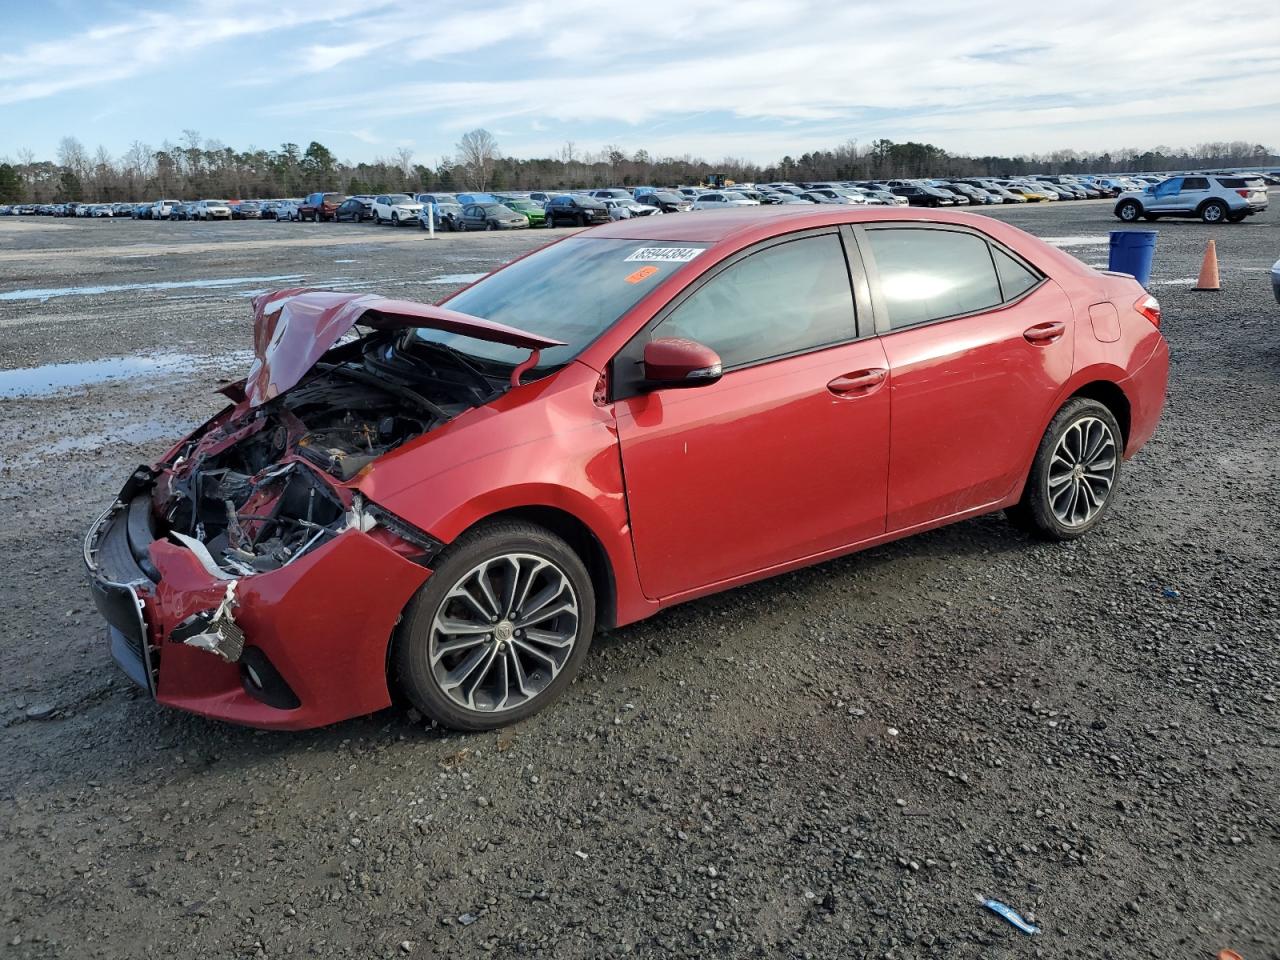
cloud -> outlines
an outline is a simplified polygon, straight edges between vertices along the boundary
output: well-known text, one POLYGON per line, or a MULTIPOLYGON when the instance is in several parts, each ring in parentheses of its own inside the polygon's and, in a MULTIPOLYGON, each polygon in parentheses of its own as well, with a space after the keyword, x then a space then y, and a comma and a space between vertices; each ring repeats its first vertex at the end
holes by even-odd
MULTIPOLYGON (((762 0, 655 0, 642 4, 580 0, 477 0, 425 9, 410 0, 286 0, 268 12, 249 0, 192 0, 180 8, 142 12, 62 38, 19 44, 0 56, 0 105, 111 85, 147 100, 141 80, 171 66, 175 48, 200 89, 201 113, 234 118, 252 142, 341 130, 347 146, 449 141, 475 125, 501 128, 507 153, 533 153, 553 138, 714 155, 721 151, 758 160, 875 136, 931 140, 949 148, 999 152, 1152 140, 1176 144, 1223 137, 1280 141, 1280 57, 1280 8, 1269 2, 1242 0, 1221 12, 1184 0, 1131 0, 1117 29, 1112 3, 1078 0, 1071 13, 1044 24, 980 0, 915 0, 907 10, 859 0, 793 0, 784 6, 762 0), (254 102, 241 105, 248 84, 254 102), (239 48, 262 43, 253 55, 239 48)), ((65 132, 73 132, 82 111, 61 106, 65 132)), ((149 129, 134 128, 124 138, 155 136, 149 129)))
POLYGON ((76 34, 28 44, 14 52, 0 54, 0 105, 45 98, 67 91, 101 86, 134 77, 171 63, 176 51, 184 57, 197 56, 205 49, 237 38, 296 28, 312 23, 355 13, 369 5, 354 0, 332 4, 322 10, 296 0, 275 4, 270 12, 247 0, 201 0, 181 8, 162 11, 140 11, 127 20, 89 27, 76 34))

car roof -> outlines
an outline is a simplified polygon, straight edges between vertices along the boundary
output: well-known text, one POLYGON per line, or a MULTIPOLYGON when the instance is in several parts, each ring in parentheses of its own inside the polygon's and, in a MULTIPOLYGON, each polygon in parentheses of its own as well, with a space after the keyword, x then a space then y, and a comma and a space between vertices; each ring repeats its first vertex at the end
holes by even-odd
POLYGON ((685 241, 716 243, 734 240, 748 242, 798 230, 839 224, 890 221, 925 221, 977 226, 984 231, 993 232, 990 227, 1001 222, 969 213, 905 207, 865 208, 843 205, 779 206, 741 207, 702 212, 686 217, 639 218, 619 221, 592 229, 588 235, 607 238, 685 241))

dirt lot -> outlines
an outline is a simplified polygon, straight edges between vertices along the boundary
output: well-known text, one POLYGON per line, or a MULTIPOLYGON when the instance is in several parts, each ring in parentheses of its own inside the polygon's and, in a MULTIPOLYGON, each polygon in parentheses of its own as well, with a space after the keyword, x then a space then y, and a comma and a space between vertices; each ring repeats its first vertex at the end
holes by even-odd
MULTIPOLYGON (((599 957, 610 956, 1210 958, 1230 946, 1250 960, 1280 956, 1280 485, 1280 306, 1272 300, 1266 269, 1280 253, 1280 211, 1235 226, 1161 221, 1155 282, 1174 356, 1168 408, 1157 437, 1126 470, 1121 499, 1102 528, 1071 546, 1033 544, 994 515, 692 604, 600 638, 579 681, 556 707, 514 729, 480 736, 442 735, 399 709, 306 734, 261 734, 158 709, 111 662, 81 574, 80 537, 132 467, 214 412, 216 379, 244 374, 254 290, 302 283, 431 299, 550 238, 546 231, 440 237, 371 226, 252 223, 181 224, 0 218, 0 550, 8 563, 0 630, 0 864, 0 957, 599 957), (1207 239, 1217 239, 1225 290, 1211 295, 1189 290, 1207 239), (979 907, 978 895, 998 898, 1037 920, 1043 934, 1029 939, 979 907)), ((1110 205, 1098 201, 996 212, 1093 263, 1105 262, 1110 205)))

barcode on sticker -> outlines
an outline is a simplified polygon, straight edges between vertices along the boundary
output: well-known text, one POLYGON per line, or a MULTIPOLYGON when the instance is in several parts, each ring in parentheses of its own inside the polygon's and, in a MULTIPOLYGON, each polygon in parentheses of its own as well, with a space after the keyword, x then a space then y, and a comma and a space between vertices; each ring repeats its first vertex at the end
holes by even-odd
POLYGON ((686 262, 690 261, 703 252, 703 248, 659 247, 644 247, 638 249, 626 258, 626 261, 657 262, 686 262))

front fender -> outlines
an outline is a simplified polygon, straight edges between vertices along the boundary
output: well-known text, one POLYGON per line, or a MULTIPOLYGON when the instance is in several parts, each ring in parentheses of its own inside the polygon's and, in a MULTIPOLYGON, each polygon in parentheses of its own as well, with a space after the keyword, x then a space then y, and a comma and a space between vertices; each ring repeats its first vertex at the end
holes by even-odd
POLYGON ((569 514, 591 532, 604 551, 615 582, 617 601, 614 622, 619 624, 639 619, 657 608, 641 594, 634 558, 616 427, 611 406, 594 402, 599 373, 574 363, 551 378, 555 383, 534 383, 512 391, 494 405, 502 408, 452 424, 387 458, 359 481, 359 487, 372 501, 447 544, 487 517, 522 508, 549 508, 569 514))

